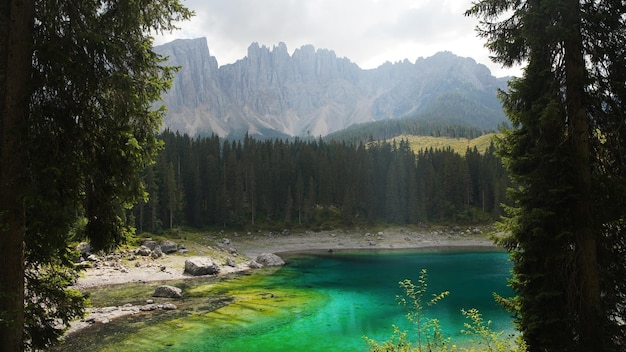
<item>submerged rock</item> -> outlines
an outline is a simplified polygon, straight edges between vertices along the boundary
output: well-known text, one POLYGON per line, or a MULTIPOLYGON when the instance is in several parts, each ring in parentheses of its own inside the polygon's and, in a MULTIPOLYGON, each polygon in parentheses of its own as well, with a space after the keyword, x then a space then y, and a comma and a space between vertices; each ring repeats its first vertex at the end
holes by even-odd
POLYGON ((176 310, 177 308, 177 306, 169 302, 162 304, 160 308, 163 310, 176 310))
POLYGON ((181 298, 182 296, 182 289, 181 289, 177 287, 167 285, 163 285, 156 288, 153 297, 175 298, 181 298))
POLYGON ((272 253, 262 253, 256 258, 256 262, 257 262, 265 266, 281 266, 285 264, 284 260, 278 256, 272 253))
POLYGON ((184 273, 187 273, 193 276, 210 275, 218 274, 220 270, 219 265, 209 258, 198 257, 196 258, 192 258, 185 261, 184 273))

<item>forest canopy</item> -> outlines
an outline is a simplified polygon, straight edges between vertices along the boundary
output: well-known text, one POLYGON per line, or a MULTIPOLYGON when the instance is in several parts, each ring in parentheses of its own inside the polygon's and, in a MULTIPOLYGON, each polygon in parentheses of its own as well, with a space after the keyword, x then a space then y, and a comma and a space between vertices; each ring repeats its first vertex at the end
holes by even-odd
POLYGON ((298 226, 316 228, 323 225, 323 220, 334 219, 332 223, 343 226, 365 223, 413 224, 437 222, 472 223, 497 219, 501 214, 509 179, 492 145, 484 154, 469 148, 463 156, 448 148, 412 151, 406 141, 392 142, 351 143, 316 140, 256 140, 247 136, 242 140, 221 140, 217 136, 193 138, 166 130, 161 136, 166 145, 157 158, 157 163, 146 170, 144 179, 150 198, 136 207, 134 214, 138 231, 156 232, 178 226, 204 227, 209 226, 240 227, 264 224, 287 227, 298 226))

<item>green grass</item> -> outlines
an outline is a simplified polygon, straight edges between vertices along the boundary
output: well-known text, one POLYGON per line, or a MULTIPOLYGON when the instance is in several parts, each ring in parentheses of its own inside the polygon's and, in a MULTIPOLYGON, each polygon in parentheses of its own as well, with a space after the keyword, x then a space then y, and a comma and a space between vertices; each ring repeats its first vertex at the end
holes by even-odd
POLYGON ((456 152, 462 155, 464 155, 468 147, 473 149, 475 146, 480 153, 484 153, 487 149, 496 135, 495 133, 489 133, 474 139, 441 137, 407 135, 403 135, 395 137, 387 142, 394 142, 398 143, 403 140, 408 141, 411 148, 414 152, 430 148, 437 149, 445 149, 449 147, 456 152))

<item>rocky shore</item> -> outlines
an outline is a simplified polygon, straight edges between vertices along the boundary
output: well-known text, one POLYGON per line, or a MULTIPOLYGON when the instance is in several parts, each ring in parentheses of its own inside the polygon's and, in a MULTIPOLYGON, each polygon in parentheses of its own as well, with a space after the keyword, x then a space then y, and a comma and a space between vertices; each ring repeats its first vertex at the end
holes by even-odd
MULTIPOLYGON (((132 283, 188 279, 204 275, 218 276, 246 270, 252 270, 266 266, 275 266, 285 264, 279 256, 284 253, 303 251, 379 250, 398 249, 484 247, 493 247, 494 243, 485 233, 491 229, 450 227, 435 230, 423 229, 394 228, 381 231, 352 231, 292 232, 288 231, 260 233, 220 233, 204 238, 205 243, 169 240, 164 241, 144 240, 141 245, 135 248, 128 248, 105 255, 90 254, 88 246, 81 247, 82 259, 80 265, 85 268, 76 283, 75 288, 82 290, 98 286, 132 283)), ((176 309, 175 304, 170 302, 157 304, 148 297, 144 305, 126 305, 110 307, 93 307, 88 309, 86 318, 72 324, 69 333, 94 324, 105 324, 118 317, 157 309, 168 310, 176 309)))

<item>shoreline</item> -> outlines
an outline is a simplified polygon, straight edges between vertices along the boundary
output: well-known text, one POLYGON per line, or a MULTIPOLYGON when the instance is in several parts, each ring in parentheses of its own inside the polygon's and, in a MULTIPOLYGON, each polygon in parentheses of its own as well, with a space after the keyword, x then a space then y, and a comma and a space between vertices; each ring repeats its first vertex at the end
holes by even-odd
POLYGON ((117 256, 111 260, 98 262, 83 271, 73 287, 81 290, 99 286, 185 279, 191 279, 195 277, 184 274, 184 261, 193 257, 210 257, 221 265, 219 276, 249 270, 247 263, 255 259, 263 253, 285 254, 291 252, 363 250, 413 250, 455 248, 499 248, 483 233, 468 233, 469 230, 460 231, 414 231, 404 228, 391 228, 384 231, 359 233, 358 230, 348 232, 340 231, 302 232, 283 234, 256 234, 225 236, 221 238, 213 238, 214 246, 199 245, 203 250, 196 249, 193 253, 177 253, 156 258, 136 256, 133 261, 123 260, 128 251, 122 251, 123 255, 117 256), (237 264, 233 267, 225 264, 228 258, 234 259, 237 264), (234 248, 237 254, 229 253, 234 248), (229 245, 222 244, 225 240, 229 245))
MULTIPOLYGON (((203 246, 209 253, 198 252, 193 254, 183 253, 167 255, 154 259, 150 257, 138 257, 131 261, 114 256, 112 261, 100 263, 84 270, 73 287, 83 292, 105 286, 202 278, 206 276, 192 276, 183 273, 185 260, 194 257, 209 257, 220 264, 220 271, 217 277, 252 270, 247 264, 262 253, 273 253, 283 258, 303 254, 326 254, 365 251, 389 252, 394 251, 439 251, 468 250, 483 251, 502 250, 482 232, 465 230, 461 232, 425 231, 414 231, 404 228, 392 228, 372 234, 368 232, 362 233, 355 232, 332 231, 272 234, 239 236, 235 233, 225 241, 224 238, 216 240, 216 246, 203 246), (227 265, 228 259, 237 261, 235 266, 227 265), (222 241, 228 243, 228 247, 221 245, 222 241), (235 254, 231 253, 233 248, 237 249, 235 254)), ((83 329, 98 324, 105 324, 114 319, 140 312, 143 306, 126 304, 122 306, 96 307, 87 308, 84 319, 73 322, 67 332, 66 336, 83 329)), ((146 297, 146 304, 150 304, 153 297, 146 297)))
POLYGON ((405 247, 383 248, 366 248, 362 247, 358 248, 346 248, 323 250, 325 249, 311 249, 293 250, 273 253, 279 256, 291 257, 292 256, 312 254, 317 255, 345 254, 369 252, 383 253, 402 252, 420 253, 443 252, 506 252, 506 250, 494 245, 466 244, 461 244, 459 245, 445 245, 425 247, 405 247))

